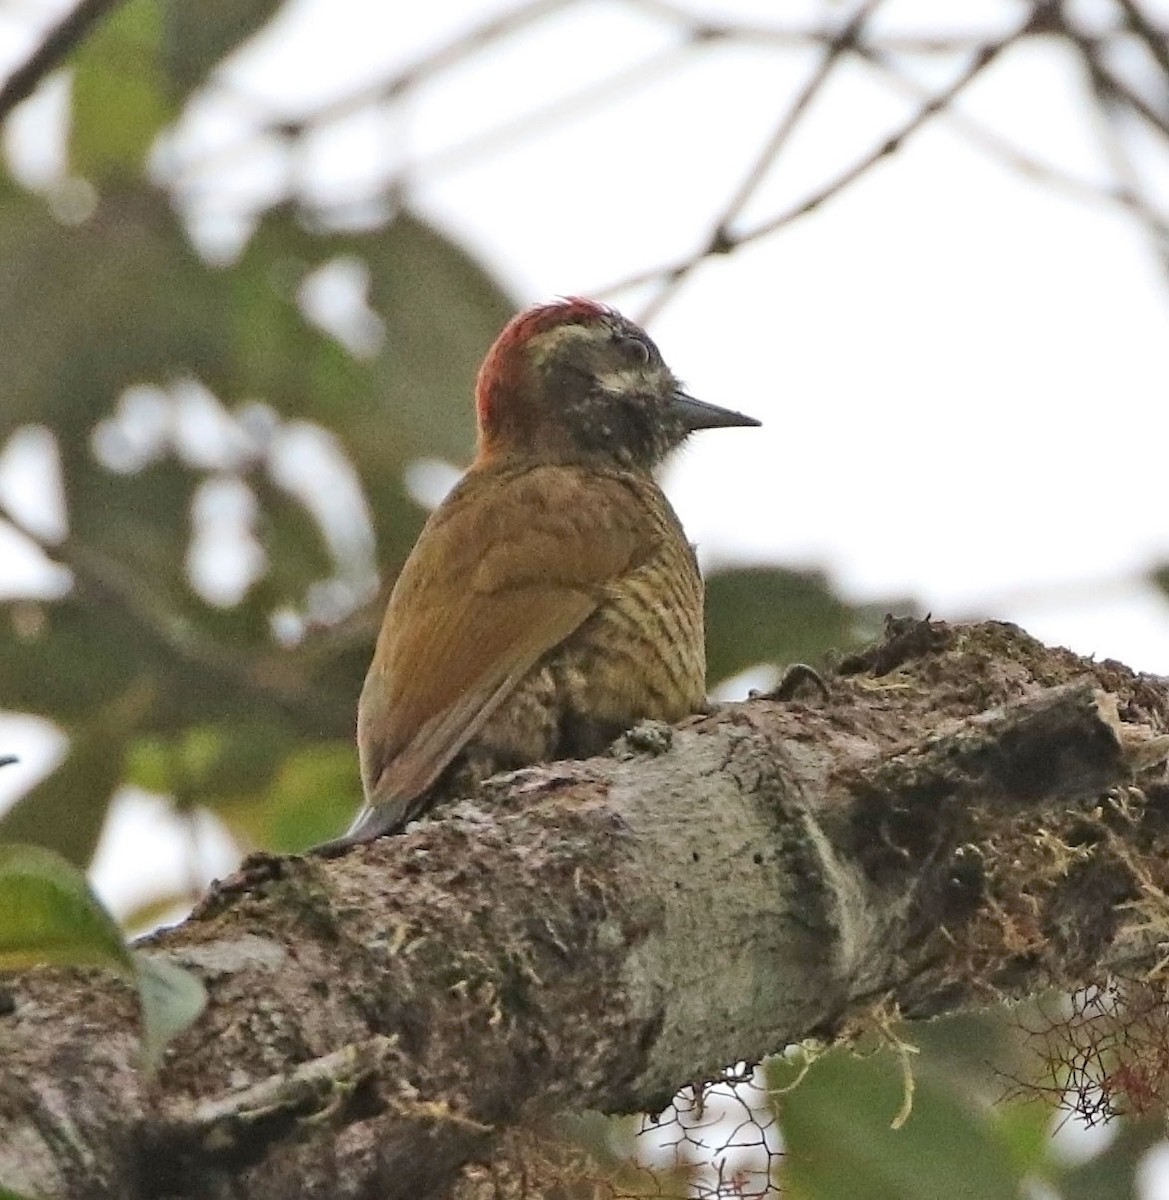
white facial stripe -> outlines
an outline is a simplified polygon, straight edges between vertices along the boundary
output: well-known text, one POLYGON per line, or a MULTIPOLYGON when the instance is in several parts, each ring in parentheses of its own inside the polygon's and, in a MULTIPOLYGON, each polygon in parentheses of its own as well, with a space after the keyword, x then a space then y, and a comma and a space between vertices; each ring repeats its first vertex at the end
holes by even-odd
POLYGON ((611 333, 606 327, 598 325, 567 324, 556 326, 537 335, 529 344, 531 354, 536 362, 542 362, 559 351, 561 347, 573 343, 599 343, 608 341, 611 337, 611 333))
POLYGON ((637 366, 617 369, 598 375, 597 384, 602 391, 613 396, 650 393, 655 394, 664 390, 667 384, 668 372, 662 368, 651 366, 637 366))

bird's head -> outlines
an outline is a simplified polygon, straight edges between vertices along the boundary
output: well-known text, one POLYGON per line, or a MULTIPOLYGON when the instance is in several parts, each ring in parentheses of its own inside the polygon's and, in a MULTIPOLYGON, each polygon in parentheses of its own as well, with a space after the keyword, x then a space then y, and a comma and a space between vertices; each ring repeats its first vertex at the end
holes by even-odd
POLYGON ((480 460, 513 455, 556 461, 598 461, 649 470, 697 429, 760 424, 756 419, 688 397, 647 333, 612 309, 585 299, 573 298, 525 310, 510 321, 495 341, 481 366, 476 391, 480 460))

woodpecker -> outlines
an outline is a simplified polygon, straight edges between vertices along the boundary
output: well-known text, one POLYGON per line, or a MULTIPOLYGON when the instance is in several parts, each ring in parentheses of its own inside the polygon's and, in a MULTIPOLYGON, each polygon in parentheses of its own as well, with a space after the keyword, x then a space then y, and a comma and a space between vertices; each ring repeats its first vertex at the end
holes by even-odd
POLYGON ((675 513, 652 473, 694 430, 759 425, 758 420, 688 396, 645 331, 610 308, 587 299, 571 298, 522 311, 504 328, 482 362, 476 385, 477 453, 467 473, 430 517, 394 586, 358 707, 357 741, 366 804, 347 835, 329 847, 340 848, 400 830, 439 800, 463 794, 490 774, 548 760, 595 755, 643 718, 674 722, 702 707, 705 695, 703 587, 694 553, 675 513))

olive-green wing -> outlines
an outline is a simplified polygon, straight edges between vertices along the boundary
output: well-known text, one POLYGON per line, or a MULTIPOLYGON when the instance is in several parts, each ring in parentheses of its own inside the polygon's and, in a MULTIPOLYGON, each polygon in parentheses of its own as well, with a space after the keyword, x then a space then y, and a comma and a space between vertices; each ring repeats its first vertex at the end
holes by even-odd
POLYGON ((419 794, 426 790, 544 654, 564 640, 589 617, 614 584, 644 561, 654 548, 636 496, 618 480, 590 479, 570 469, 535 468, 521 475, 480 481, 470 478, 430 521, 396 585, 359 707, 358 738, 368 807, 354 827, 353 836, 369 836, 399 826, 419 794))

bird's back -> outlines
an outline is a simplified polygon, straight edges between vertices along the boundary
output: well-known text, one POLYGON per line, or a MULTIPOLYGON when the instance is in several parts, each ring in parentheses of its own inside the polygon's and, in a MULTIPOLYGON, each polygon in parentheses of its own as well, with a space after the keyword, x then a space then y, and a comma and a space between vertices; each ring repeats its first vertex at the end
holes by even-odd
POLYGON ((599 753, 618 734, 645 717, 674 721, 699 707, 705 686, 702 586, 694 555, 666 498, 648 472, 596 466, 492 463, 474 468, 432 517, 397 581, 359 708, 359 741, 367 800, 381 812, 379 831, 398 826, 424 810, 438 795, 455 794, 491 773, 541 761, 599 753))

